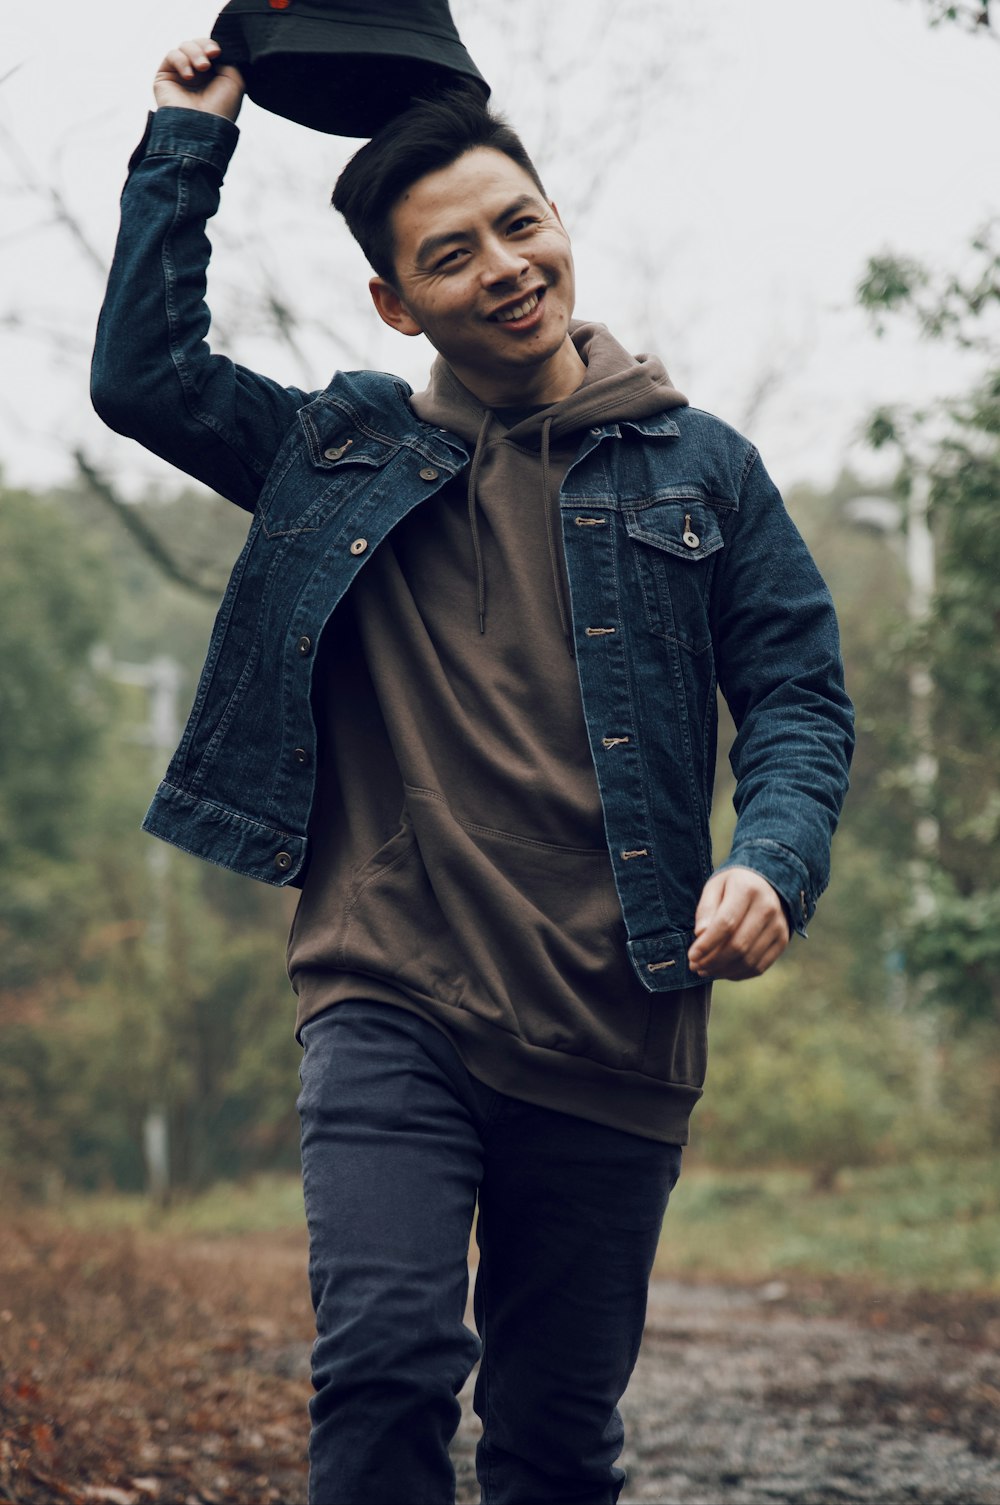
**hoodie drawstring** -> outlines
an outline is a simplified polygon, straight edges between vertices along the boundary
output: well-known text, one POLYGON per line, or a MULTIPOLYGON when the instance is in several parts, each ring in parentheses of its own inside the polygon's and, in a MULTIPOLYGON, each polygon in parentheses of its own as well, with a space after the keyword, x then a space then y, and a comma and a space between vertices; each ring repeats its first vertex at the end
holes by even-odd
POLYGON ((476 568, 477 604, 480 634, 485 634, 486 601, 485 596, 485 571, 479 532, 477 491, 478 477, 484 450, 484 442, 493 419, 492 411, 487 409, 480 427, 470 468, 467 494, 470 529, 476 568))
MULTIPOLYGON (((567 599, 564 572, 554 528, 553 517, 557 499, 551 494, 550 471, 550 439, 555 413, 543 419, 541 431, 542 500, 550 565, 561 627, 570 657, 574 657, 571 625, 567 599)), ((486 592, 485 569, 479 529, 478 480, 486 446, 485 442, 494 417, 492 410, 487 409, 479 429, 469 471, 467 494, 469 524, 476 570, 477 608, 480 635, 485 633, 486 613, 486 592)))

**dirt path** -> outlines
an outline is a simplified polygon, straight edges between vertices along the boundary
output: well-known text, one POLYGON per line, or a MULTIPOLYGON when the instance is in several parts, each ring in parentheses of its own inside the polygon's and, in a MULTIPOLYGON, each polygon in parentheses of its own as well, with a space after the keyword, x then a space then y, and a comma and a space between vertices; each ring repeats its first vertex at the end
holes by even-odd
MULTIPOLYGON (((968 1331, 962 1322, 897 1330, 849 1317, 806 1315, 780 1300, 761 1301, 759 1293, 662 1285, 655 1291, 644 1354, 627 1398, 632 1460, 627 1500, 742 1505, 781 1501, 796 1505, 824 1505, 836 1501, 919 1501, 973 1505, 1000 1503, 1000 1329, 991 1336, 968 1331)), ((780 1295, 774 1285, 764 1295, 780 1295)))
MULTIPOLYGON (((26 1221, 0 1229, 0 1505, 303 1505, 309 1334, 303 1243, 298 1235, 192 1240, 71 1233, 26 1221)), ((644 1349, 625 1401, 629 1479, 620 1505, 841 1505, 846 1502, 1000 1505, 1000 1298, 902 1298, 838 1287, 774 1283, 761 1289, 657 1282, 653 1287, 644 1349)), ((471 1410, 471 1383, 463 1394, 464 1418, 455 1446, 460 1505, 479 1505, 472 1463, 478 1424, 471 1410)))
MULTIPOLYGON (((619 1505, 841 1505, 845 1502, 925 1502, 929 1505, 1000 1505, 1000 1303, 880 1304, 877 1299, 851 1301, 846 1292, 796 1293, 777 1281, 759 1290, 659 1282, 654 1284, 642 1354, 622 1407, 628 1431, 625 1456, 629 1477, 619 1505), (812 1307, 857 1307, 838 1316, 818 1315, 812 1307)), ((478 1503, 471 1462, 476 1425, 465 1395, 465 1418, 460 1440, 461 1505, 478 1503)))

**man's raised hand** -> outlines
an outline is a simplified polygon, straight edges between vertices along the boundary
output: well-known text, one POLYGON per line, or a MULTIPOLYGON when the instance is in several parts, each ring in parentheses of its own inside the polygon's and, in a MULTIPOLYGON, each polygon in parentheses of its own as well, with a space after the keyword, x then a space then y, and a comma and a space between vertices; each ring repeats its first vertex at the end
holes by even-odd
POLYGON ((170 106, 200 110, 217 114, 234 121, 238 117, 244 91, 244 81, 238 70, 230 65, 216 65, 222 48, 210 37, 185 41, 167 53, 154 78, 154 96, 158 107, 170 106))

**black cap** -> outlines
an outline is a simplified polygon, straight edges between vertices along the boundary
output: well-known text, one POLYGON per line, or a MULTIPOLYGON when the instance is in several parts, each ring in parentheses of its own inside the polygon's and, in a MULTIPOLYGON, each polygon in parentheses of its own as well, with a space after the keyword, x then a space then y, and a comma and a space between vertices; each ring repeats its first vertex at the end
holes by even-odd
POLYGON ((373 5, 360 0, 329 4, 326 0, 229 0, 217 20, 211 36, 222 46, 221 62, 235 64, 244 76, 249 96, 261 107, 317 130, 350 137, 371 137, 417 97, 432 94, 463 79, 481 87, 485 99, 491 92, 459 38, 446 0, 383 0, 373 5))

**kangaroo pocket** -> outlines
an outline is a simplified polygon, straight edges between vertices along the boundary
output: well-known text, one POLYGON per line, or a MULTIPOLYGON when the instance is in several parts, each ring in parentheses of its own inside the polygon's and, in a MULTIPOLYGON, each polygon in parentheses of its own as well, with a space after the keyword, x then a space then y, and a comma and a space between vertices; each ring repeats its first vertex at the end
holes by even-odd
POLYGON ((456 817, 441 794, 408 787, 407 807, 425 875, 434 897, 435 925, 443 920, 465 987, 461 1005, 488 1023, 538 1047, 581 1055, 618 1069, 639 1066, 644 1046, 651 997, 636 979, 626 955, 624 929, 607 848, 565 848, 456 817))
POLYGON ((355 875, 342 913, 338 965, 343 970, 385 977, 416 995, 452 1005, 461 1003, 467 985, 459 948, 435 894, 409 819, 405 815, 398 831, 355 875))

